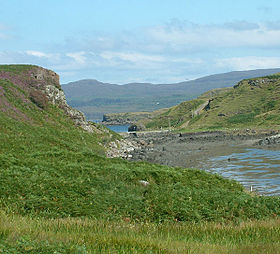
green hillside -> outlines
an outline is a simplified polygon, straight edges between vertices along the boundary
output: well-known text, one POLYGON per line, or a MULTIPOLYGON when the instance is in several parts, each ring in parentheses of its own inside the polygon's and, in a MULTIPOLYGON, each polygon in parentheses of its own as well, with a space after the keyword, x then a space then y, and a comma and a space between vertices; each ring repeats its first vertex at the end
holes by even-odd
MULTIPOLYGON (((175 223, 192 223, 225 222, 229 223, 260 219, 276 219, 280 214, 280 200, 276 197, 266 197, 251 195, 238 183, 199 170, 175 168, 150 164, 143 162, 133 163, 119 159, 109 159, 105 157, 105 144, 118 136, 100 126, 85 122, 82 115, 65 104, 63 92, 60 87, 58 75, 51 71, 35 66, 0 66, 0 252, 7 253, 109 253, 114 251, 118 253, 150 253, 173 252, 163 241, 180 241, 175 223), (153 242, 147 241, 150 228, 157 236, 153 242), (150 182, 146 187, 140 182, 144 180, 150 182)), ((230 228, 222 228, 220 235, 214 237, 217 243, 223 245, 223 237, 230 228)), ((194 249, 196 243, 209 244, 198 236, 190 242, 194 249)), ((258 237, 254 235, 241 241, 242 244, 255 242, 258 237)), ((262 240, 266 244, 270 244, 274 237, 264 234, 262 240)), ((192 229, 189 224, 190 230, 207 234, 207 229, 199 228, 192 229)), ((257 223, 253 230, 260 232, 267 230, 257 223)), ((235 241, 228 238, 226 244, 230 245, 235 241)), ((272 230, 273 234, 277 235, 277 230, 272 230)), ((215 229, 209 224, 209 228, 215 229)))
POLYGON ((103 114, 113 113, 132 112, 150 112, 156 110, 173 106, 178 104, 184 101, 193 99, 205 92, 215 88, 220 88, 229 87, 244 79, 268 75, 275 73, 280 71, 280 69, 257 69, 259 70, 241 71, 237 71, 212 75, 196 79, 173 84, 132 83, 122 85, 103 83, 93 79, 88 79, 72 82, 62 85, 68 101, 70 105, 82 111, 90 119, 102 119, 103 114))
POLYGON ((188 129, 195 130, 200 129, 247 128, 251 127, 260 128, 279 128, 280 124, 280 74, 276 74, 269 76, 244 80, 240 82, 231 89, 223 89, 210 91, 202 95, 196 100, 184 102, 176 106, 171 108, 165 113, 160 115, 155 118, 145 122, 145 127, 155 129, 155 128, 166 127, 171 123, 171 126, 179 129, 188 129), (198 105, 193 104, 201 102, 210 102, 197 114, 191 114, 198 105))

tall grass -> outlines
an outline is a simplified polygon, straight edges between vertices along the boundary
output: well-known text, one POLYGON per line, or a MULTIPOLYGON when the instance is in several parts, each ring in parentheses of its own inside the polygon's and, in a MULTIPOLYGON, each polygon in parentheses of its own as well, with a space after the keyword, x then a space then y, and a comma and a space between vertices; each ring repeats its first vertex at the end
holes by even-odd
POLYGON ((0 222, 0 250, 8 249, 18 251, 14 253, 55 253, 56 250, 59 253, 277 253, 280 246, 280 221, 276 219, 267 221, 253 221, 239 224, 201 223, 197 224, 189 223, 166 223, 162 224, 148 223, 134 223, 122 221, 116 222, 110 222, 102 220, 80 219, 69 218, 63 219, 48 219, 24 217, 16 215, 7 215, 1 211, 0 222))

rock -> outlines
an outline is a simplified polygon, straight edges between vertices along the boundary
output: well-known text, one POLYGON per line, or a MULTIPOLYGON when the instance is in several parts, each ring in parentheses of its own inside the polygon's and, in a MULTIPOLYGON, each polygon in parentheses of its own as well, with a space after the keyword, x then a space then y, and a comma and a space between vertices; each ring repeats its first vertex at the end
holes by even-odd
POLYGON ((139 183, 145 187, 149 185, 151 184, 147 181, 143 180, 139 180, 139 183))
POLYGON ((275 145, 280 144, 280 134, 276 135, 268 137, 267 137, 264 139, 258 141, 257 144, 260 145, 275 145))
POLYGON ((42 91, 47 95, 48 99, 53 105, 57 105, 64 110, 67 115, 72 119, 77 126, 79 126, 85 130, 89 132, 93 132, 93 129, 89 122, 87 122, 85 117, 83 113, 69 106, 66 101, 65 95, 63 91, 58 89, 57 86, 53 85, 47 85, 42 91))
POLYGON ((131 141, 124 139, 121 140, 117 140, 109 143, 107 151, 107 157, 114 158, 118 157, 126 159, 131 159, 132 157, 133 156, 129 153, 136 151, 134 150, 140 150, 142 146, 135 141, 131 141))
POLYGON ((132 126, 131 124, 128 128, 128 132, 133 132, 137 131, 138 128, 137 127, 134 123, 132 126))
POLYGON ((67 104, 64 93, 61 87, 59 80, 59 75, 52 71, 38 66, 30 66, 30 69, 28 71, 20 72, 17 74, 13 73, 12 75, 8 72, 1 72, 0 75, 1 79, 9 79, 15 84, 20 87, 27 92, 29 97, 30 101, 43 110, 47 110, 49 103, 57 106, 64 110, 66 114, 74 121, 76 125, 81 127, 85 130, 89 132, 94 132, 94 127, 90 123, 86 121, 84 114, 77 110, 72 108, 67 104))

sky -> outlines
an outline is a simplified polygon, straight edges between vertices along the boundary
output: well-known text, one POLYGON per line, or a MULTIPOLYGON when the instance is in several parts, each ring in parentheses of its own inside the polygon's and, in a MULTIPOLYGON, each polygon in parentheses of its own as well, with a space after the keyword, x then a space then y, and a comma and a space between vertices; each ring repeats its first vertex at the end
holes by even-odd
POLYGON ((280 68, 280 0, 121 0, 0 0, 0 64, 35 64, 55 71, 60 75, 61 83, 65 83, 82 79, 96 79, 100 81, 121 84, 133 82, 166 83, 173 83, 197 78, 203 76, 231 71, 270 68, 280 68))

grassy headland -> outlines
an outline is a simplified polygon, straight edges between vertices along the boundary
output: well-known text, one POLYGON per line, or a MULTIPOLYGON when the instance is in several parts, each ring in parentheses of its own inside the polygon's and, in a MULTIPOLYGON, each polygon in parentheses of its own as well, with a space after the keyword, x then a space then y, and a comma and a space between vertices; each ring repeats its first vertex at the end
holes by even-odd
POLYGON ((0 208, 0 250, 4 253, 57 253, 171 253, 201 250, 207 253, 208 249, 229 251, 236 250, 239 244, 251 250, 257 246, 261 249, 265 248, 272 252, 279 244, 279 230, 280 200, 276 197, 265 197, 248 194, 239 183, 198 170, 175 168, 150 164, 143 162, 133 163, 118 159, 105 158, 105 143, 118 137, 102 127, 92 124, 94 132, 90 133, 75 125, 74 120, 67 116, 59 103, 50 103, 49 98, 45 96, 45 88, 50 86, 59 87, 56 76, 52 73, 33 66, 14 72, 9 71, 6 66, 0 66, 0 208), (149 181, 149 186, 142 186, 141 180, 149 181), (270 220, 266 222, 247 222, 251 220, 270 220), (228 222, 232 226, 223 226, 228 222))
POLYGON ((165 128, 169 126, 179 129, 192 130, 207 129, 211 130, 216 129, 254 128, 266 129, 270 128, 275 129, 279 129, 280 123, 280 74, 268 76, 240 81, 233 89, 224 89, 211 91, 199 97, 199 100, 187 101, 171 108, 166 112, 146 121, 138 123, 149 129, 165 128), (209 104, 197 114, 192 113, 198 105, 193 103, 209 100, 209 104))

